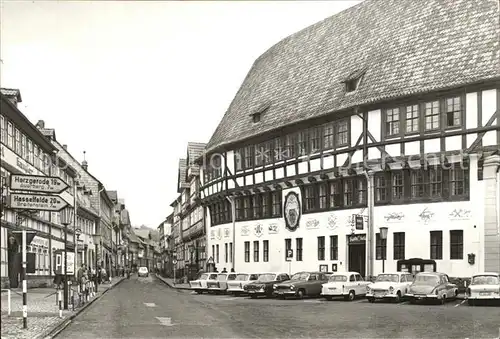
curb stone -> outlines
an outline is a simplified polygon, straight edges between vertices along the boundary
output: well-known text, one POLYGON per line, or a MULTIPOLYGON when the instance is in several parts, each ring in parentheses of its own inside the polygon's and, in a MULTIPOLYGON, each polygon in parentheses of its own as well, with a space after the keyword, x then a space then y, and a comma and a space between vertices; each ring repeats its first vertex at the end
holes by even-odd
POLYGON ((166 285, 170 288, 180 290, 192 290, 192 288, 190 287, 178 287, 174 285, 173 285, 160 277, 157 273, 156 276, 156 277, 166 285))
POLYGON ((118 285, 126 279, 124 278, 119 281, 104 291, 98 296, 94 298, 79 309, 75 313, 71 315, 65 320, 54 328, 50 329, 38 338, 48 339, 52 339, 59 335, 59 333, 63 331, 72 321, 76 317, 87 308, 113 288, 118 285))

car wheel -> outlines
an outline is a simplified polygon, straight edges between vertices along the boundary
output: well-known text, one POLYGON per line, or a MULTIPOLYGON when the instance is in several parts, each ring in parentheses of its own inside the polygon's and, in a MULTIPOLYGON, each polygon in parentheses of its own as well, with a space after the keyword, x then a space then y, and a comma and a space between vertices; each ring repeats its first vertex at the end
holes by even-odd
POLYGON ((328 301, 332 301, 333 299, 333 297, 331 296, 325 296, 325 299, 328 301))
POLYGON ((395 300, 396 303, 400 303, 401 301, 401 292, 399 291, 398 290, 395 300))
POLYGON ((373 298, 368 298, 368 300, 370 303, 374 303, 375 301, 375 299, 373 298))
POLYGON ((354 291, 350 291, 348 297, 348 301, 353 301, 355 298, 355 293, 354 291))
POLYGON ((303 289, 299 289, 297 292, 297 298, 300 299, 304 298, 305 294, 305 291, 303 289))

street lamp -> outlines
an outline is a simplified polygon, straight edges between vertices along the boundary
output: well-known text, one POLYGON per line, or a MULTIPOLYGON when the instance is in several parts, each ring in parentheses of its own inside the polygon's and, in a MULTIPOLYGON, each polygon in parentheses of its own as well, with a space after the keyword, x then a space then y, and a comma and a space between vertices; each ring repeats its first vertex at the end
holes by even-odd
POLYGON ((95 291, 98 292, 98 278, 97 280, 98 274, 98 253, 101 236, 100 234, 93 234, 92 236, 95 247, 95 291))
POLYGON ((67 243, 68 225, 72 222, 73 218, 73 211, 74 213, 73 207, 67 207, 60 211, 61 222, 64 226, 65 233, 64 234, 64 300, 64 309, 68 311, 68 300, 69 294, 68 287, 67 254, 68 254, 67 247, 67 243))
MULTIPOLYGON (((380 232, 380 236, 381 240, 385 240, 387 239, 388 227, 381 227, 379 228, 380 232)), ((385 273, 385 263, 387 247, 386 245, 383 252, 382 250, 382 273, 385 273)), ((387 244, 387 242, 384 243, 387 244)))

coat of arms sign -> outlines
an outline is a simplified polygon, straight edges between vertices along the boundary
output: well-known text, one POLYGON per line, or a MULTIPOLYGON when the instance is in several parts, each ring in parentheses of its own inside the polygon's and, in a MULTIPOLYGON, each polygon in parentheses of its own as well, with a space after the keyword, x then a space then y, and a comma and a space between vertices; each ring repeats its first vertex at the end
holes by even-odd
POLYGON ((290 231, 294 231, 298 228, 300 219, 301 212, 299 199, 297 193, 291 192, 286 195, 284 205, 284 212, 285 224, 286 228, 290 231))

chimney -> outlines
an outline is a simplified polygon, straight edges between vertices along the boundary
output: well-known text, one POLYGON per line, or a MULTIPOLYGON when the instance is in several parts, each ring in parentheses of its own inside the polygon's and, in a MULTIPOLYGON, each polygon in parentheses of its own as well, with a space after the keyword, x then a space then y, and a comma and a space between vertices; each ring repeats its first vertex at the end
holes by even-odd
POLYGON ((36 127, 40 129, 44 129, 45 127, 45 125, 44 120, 39 120, 36 125, 36 127))
POLYGON ((64 144, 62 145, 63 149, 67 151, 67 146, 68 145, 64 144))

